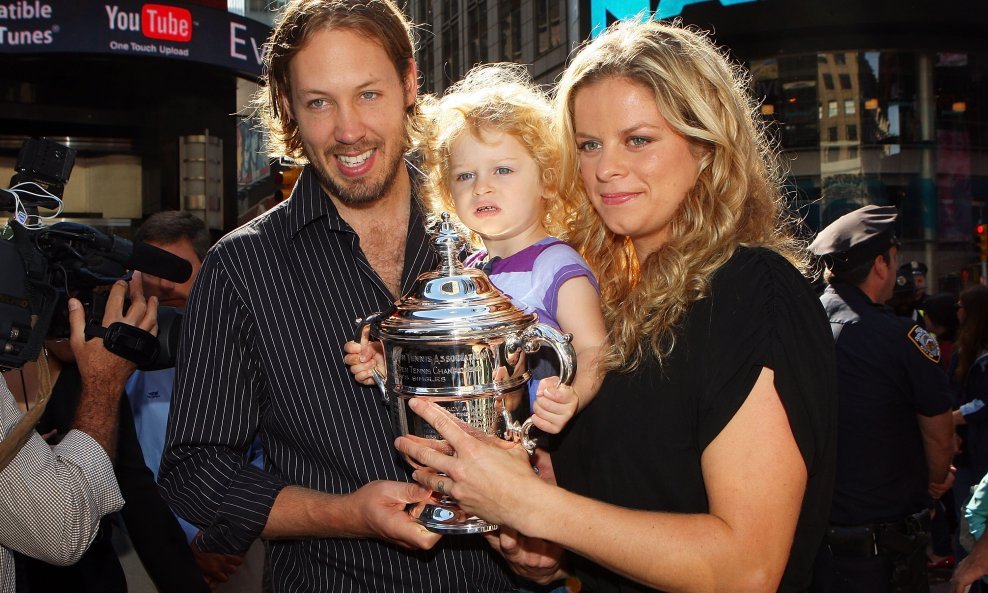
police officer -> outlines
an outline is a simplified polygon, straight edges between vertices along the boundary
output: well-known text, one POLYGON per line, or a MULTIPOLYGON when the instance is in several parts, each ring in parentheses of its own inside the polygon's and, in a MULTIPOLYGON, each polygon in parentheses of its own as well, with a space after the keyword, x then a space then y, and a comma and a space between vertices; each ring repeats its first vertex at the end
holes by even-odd
POLYGON ((892 295, 897 275, 894 207, 866 206, 842 217, 820 232, 809 248, 826 264, 828 285, 821 299, 831 323, 837 354, 839 406, 837 475, 828 533, 817 560, 812 591, 824 593, 899 593, 928 592, 926 550, 931 494, 938 496, 949 486, 953 430, 948 380, 940 365, 937 341, 911 320, 897 317, 884 304, 892 295))
POLYGON ((908 318, 925 329, 925 324, 922 311, 918 309, 917 298, 917 287, 909 264, 904 264, 898 268, 891 299, 886 303, 897 316, 908 318))

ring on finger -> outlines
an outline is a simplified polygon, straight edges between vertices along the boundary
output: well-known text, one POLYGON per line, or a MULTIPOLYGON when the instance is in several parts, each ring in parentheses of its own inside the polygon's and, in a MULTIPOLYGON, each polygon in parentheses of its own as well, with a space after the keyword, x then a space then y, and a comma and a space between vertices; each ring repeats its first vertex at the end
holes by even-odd
POLYGON ((436 491, 442 495, 447 496, 448 494, 445 489, 445 481, 441 480, 437 483, 437 487, 436 491))

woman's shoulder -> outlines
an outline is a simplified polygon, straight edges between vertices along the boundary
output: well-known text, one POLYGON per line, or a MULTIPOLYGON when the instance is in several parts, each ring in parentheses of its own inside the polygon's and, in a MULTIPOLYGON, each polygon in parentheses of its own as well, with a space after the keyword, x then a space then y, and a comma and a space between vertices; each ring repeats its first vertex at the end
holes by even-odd
POLYGON ((785 294, 794 290, 801 293, 811 290, 809 280, 786 258, 776 251, 763 247, 750 247, 740 246, 732 255, 730 259, 717 270, 711 279, 711 292, 715 294, 725 291, 732 293, 743 293, 749 290, 764 295, 785 294))
POLYGON ((710 306, 715 316, 730 316, 743 311, 765 322, 780 311, 794 308, 820 310, 822 313, 822 307, 809 282, 791 262, 778 252, 767 248, 742 246, 738 248, 728 261, 717 270, 710 281, 710 306))

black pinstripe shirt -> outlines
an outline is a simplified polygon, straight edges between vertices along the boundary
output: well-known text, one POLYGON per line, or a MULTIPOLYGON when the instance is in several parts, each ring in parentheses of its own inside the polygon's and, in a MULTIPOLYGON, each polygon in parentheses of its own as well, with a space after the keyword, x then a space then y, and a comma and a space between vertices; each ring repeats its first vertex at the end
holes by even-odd
MULTIPOLYGON (((347 494, 375 479, 410 481, 410 469, 393 447, 394 435, 377 390, 354 383, 342 360, 342 345, 353 336, 354 319, 389 308, 393 298, 360 249, 358 236, 341 217, 308 168, 302 174, 289 200, 223 238, 208 254, 189 299, 160 481, 177 513, 205 528, 203 548, 231 552, 245 550, 261 533, 277 493, 288 484, 339 494, 347 494), (258 433, 266 450, 267 466, 263 472, 246 461, 246 451, 258 433)), ((309 539, 269 541, 270 569, 276 592, 506 591, 513 587, 482 538, 471 536, 444 537, 432 552, 409 552, 373 539, 309 539)), ((401 285, 405 293, 420 273, 435 268, 435 257, 426 241, 421 210, 413 198, 401 285)))

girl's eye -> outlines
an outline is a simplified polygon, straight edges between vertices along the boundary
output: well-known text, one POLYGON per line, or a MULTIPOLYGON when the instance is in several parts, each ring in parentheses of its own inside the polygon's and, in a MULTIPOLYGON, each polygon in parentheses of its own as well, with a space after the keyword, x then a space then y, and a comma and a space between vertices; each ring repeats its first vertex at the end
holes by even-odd
POLYGON ((505 167, 498 167, 493 171, 497 175, 504 175, 509 174, 513 172, 511 168, 505 167))
POLYGON ((596 141, 592 140, 588 140, 577 144, 578 151, 583 152, 589 152, 597 150, 600 148, 600 143, 596 141))
POLYGON ((455 177, 456 182, 457 181, 465 181, 473 178, 473 173, 471 172, 464 172, 459 174, 455 177))

